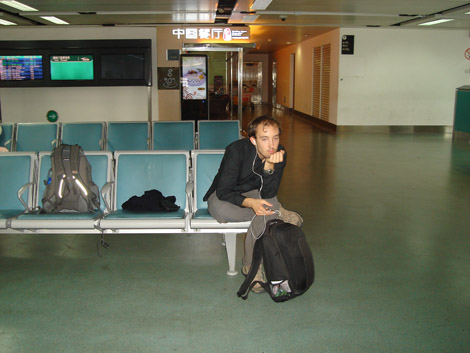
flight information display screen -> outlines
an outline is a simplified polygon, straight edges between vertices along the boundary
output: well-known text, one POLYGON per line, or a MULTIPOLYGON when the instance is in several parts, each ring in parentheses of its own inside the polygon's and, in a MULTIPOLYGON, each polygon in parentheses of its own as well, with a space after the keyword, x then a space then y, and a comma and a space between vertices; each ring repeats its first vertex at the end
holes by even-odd
POLYGON ((43 60, 42 55, 0 55, 0 81, 26 81, 43 80, 43 60))
POLYGON ((50 57, 50 66, 51 80, 94 80, 94 64, 93 55, 55 55, 50 57))

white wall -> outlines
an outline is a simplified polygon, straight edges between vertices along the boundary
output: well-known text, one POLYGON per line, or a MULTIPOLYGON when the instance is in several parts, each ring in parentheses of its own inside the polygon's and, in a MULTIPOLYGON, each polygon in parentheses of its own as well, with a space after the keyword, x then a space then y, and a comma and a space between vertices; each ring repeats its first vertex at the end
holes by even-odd
MULTIPOLYGON (((59 122, 74 121, 106 121, 110 120, 121 121, 147 121, 149 117, 149 106, 148 102, 149 88, 143 87, 40 87, 36 88, 0 88, 0 96, 3 122, 46 122, 46 112, 52 109, 58 112, 59 122)), ((152 39, 152 73, 153 85, 150 89, 151 99, 151 112, 152 120, 158 120, 156 58, 156 28, 108 27, 73 27, 47 28, 38 27, 30 28, 0 29, 0 40, 71 40, 100 39, 104 40, 113 39, 152 39)))
POLYGON ((469 30, 411 29, 359 29, 355 29, 341 29, 341 35, 355 35, 354 55, 340 55, 338 99, 338 125, 419 125, 432 126, 439 125, 448 126, 453 124, 455 88, 470 84, 470 62, 464 58, 464 51, 470 47, 469 30))

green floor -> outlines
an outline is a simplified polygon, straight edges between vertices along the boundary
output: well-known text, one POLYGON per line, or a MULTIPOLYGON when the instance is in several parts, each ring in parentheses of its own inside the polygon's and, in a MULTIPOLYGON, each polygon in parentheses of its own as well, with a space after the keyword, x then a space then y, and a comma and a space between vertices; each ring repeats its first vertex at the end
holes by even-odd
MULTIPOLYGON (((0 353, 27 352, 314 352, 470 352, 470 144, 452 142, 449 136, 428 134, 403 135, 373 134, 328 134, 315 129, 301 120, 278 112, 284 128, 282 140, 288 151, 288 163, 279 197, 286 207, 301 212, 305 221, 304 229, 315 258, 316 282, 306 294, 289 302, 276 304, 266 295, 251 294, 246 302, 236 297, 243 276, 226 276, 227 262, 220 235, 116 235, 106 238, 112 246, 97 257, 95 235, 0 235, 0 353)), ((238 241, 238 269, 242 252, 242 237, 238 241)))

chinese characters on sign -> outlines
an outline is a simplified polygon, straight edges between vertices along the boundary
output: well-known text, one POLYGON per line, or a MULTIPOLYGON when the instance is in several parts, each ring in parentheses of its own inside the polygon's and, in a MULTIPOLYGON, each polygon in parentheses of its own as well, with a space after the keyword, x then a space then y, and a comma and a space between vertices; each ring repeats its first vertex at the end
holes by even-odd
POLYGON ((177 28, 172 31, 173 35, 177 36, 178 39, 197 40, 222 40, 226 41, 239 40, 244 40, 249 39, 249 29, 247 28, 240 29, 234 28, 177 28))

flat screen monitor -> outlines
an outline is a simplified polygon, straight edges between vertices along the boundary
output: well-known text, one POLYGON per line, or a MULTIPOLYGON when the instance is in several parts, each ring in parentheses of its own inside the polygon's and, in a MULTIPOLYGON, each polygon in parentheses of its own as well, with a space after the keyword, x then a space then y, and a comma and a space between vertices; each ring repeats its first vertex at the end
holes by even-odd
POLYGON ((51 80, 94 80, 94 64, 93 55, 54 55, 50 57, 50 68, 51 80))
POLYGON ((207 99, 208 84, 207 79, 207 55, 201 55, 183 54, 181 56, 182 90, 182 100, 203 100, 207 99))
POLYGON ((145 59, 143 54, 103 54, 101 57, 101 79, 106 80, 143 80, 145 77, 145 59))
POLYGON ((0 55, 0 81, 28 81, 43 80, 43 60, 42 55, 0 55))

